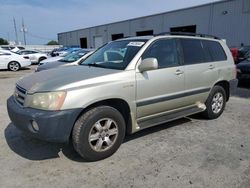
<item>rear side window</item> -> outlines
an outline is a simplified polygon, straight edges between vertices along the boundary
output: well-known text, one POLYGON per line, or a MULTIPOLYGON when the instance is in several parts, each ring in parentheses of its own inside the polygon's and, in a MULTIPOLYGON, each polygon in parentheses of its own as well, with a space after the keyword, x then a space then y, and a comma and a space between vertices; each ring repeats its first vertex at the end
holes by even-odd
POLYGON ((227 57, 224 51, 224 50, 220 44, 220 43, 213 41, 203 40, 202 42, 204 46, 205 49, 208 50, 212 59, 212 61, 223 61, 227 59, 227 57))
POLYGON ((201 41, 197 39, 180 39, 183 51, 184 61, 184 63, 188 65, 191 64, 195 64, 199 63, 208 62, 210 57, 207 55, 203 49, 201 41))

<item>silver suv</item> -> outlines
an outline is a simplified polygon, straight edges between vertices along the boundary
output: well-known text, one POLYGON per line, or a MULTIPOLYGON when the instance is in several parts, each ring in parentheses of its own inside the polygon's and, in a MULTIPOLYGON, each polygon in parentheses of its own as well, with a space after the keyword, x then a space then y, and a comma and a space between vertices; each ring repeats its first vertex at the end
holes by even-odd
POLYGON ((53 69, 32 74, 19 80, 16 85, 15 94, 8 99, 7 104, 9 116, 15 126, 30 135, 43 140, 61 142, 72 140, 74 148, 85 160, 94 161, 102 159, 112 155, 120 147, 126 133, 131 134, 143 129, 196 113, 201 113, 206 119, 215 119, 221 115, 230 96, 230 91, 237 83, 234 62, 231 54, 225 42, 216 38, 210 37, 204 35, 194 36, 168 34, 166 35, 126 38, 108 43, 99 49, 78 66, 63 68, 53 69))

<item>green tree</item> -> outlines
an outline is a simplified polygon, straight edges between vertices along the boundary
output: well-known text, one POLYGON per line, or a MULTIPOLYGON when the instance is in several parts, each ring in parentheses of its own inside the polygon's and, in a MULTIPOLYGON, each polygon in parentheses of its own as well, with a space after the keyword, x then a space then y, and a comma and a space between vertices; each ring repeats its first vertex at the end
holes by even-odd
POLYGON ((8 41, 2 38, 0 38, 0 45, 8 45, 9 44, 8 41))
POLYGON ((48 42, 47 45, 58 45, 58 42, 53 40, 52 40, 48 42))

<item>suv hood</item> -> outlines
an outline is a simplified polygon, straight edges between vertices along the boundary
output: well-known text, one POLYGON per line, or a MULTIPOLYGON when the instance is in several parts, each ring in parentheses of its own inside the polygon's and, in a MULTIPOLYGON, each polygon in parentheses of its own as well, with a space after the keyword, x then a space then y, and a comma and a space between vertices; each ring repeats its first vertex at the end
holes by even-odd
MULTIPOLYGON (((60 66, 67 64, 67 62, 57 61, 53 62, 48 62, 37 67, 37 72, 46 70, 59 67, 60 66)), ((70 64, 69 62, 68 64, 70 64)))
MULTIPOLYGON (((65 67, 54 69, 46 70, 41 72, 37 72, 22 78, 16 84, 23 88, 29 93, 40 92, 53 91, 65 89, 66 90, 80 87, 90 84, 85 81, 94 78, 108 75, 121 72, 121 70, 107 69, 95 67, 85 66, 73 66, 71 67, 65 67)), ((100 78, 95 81, 99 83, 106 82, 104 81, 100 81, 100 78)), ((93 80, 91 83, 93 84, 93 80)))

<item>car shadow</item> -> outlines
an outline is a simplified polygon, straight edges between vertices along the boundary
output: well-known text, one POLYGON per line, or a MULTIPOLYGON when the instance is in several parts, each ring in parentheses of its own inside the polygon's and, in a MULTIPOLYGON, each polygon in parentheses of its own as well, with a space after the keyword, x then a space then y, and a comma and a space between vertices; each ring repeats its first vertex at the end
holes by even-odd
MULTIPOLYGON (((22 67, 18 70, 20 71, 25 70, 30 70, 32 68, 28 67, 22 67)), ((10 71, 9 69, 0 69, 0 72, 12 72, 14 71, 10 71)))
POLYGON ((232 93, 231 92, 232 96, 243 98, 250 98, 250 86, 249 82, 244 81, 244 82, 242 81, 240 82, 239 82, 236 91, 235 89, 232 93))
POLYGON ((238 88, 242 88, 250 90, 250 85, 249 81, 240 81, 238 84, 238 88))
MULTIPOLYGON (((17 154, 22 157, 33 161, 37 161, 51 159, 60 157, 60 152, 66 157, 71 160, 77 162, 87 162, 81 158, 79 154, 74 150, 72 142, 64 144, 51 143, 39 140, 29 137, 25 135, 21 132, 11 123, 5 128, 5 138, 7 143, 11 150, 17 154)), ((151 134, 157 132, 176 126, 192 121, 188 118, 182 118, 177 120, 156 126, 143 130, 131 135, 127 135, 124 140, 123 144, 133 140, 138 139, 151 134)))

